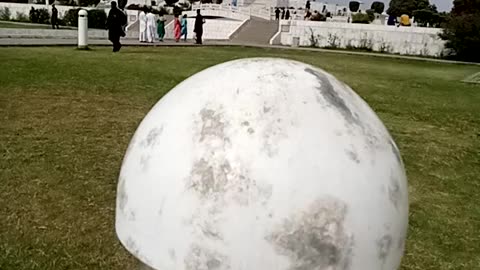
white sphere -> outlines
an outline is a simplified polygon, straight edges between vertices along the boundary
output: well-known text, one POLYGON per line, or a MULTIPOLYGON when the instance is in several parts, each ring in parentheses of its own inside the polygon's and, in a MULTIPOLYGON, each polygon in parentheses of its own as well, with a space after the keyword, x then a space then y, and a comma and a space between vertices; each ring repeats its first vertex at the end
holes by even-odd
POLYGON ((401 262, 408 223, 408 193, 406 176, 398 149, 382 122, 363 100, 347 86, 321 69, 294 61, 279 59, 256 58, 232 61, 209 68, 192 76, 173 89, 154 106, 139 126, 125 155, 119 178, 116 217, 116 231, 121 242, 134 256, 155 269, 240 270, 363 270, 397 269, 401 262))

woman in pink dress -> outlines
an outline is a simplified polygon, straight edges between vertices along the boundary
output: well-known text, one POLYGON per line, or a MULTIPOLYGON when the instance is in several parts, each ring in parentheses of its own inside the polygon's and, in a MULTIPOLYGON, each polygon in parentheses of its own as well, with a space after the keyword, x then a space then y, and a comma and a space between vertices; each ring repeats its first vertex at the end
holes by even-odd
POLYGON ((174 20, 174 36, 177 43, 180 39, 181 35, 181 26, 180 22, 178 18, 178 15, 175 15, 174 20))

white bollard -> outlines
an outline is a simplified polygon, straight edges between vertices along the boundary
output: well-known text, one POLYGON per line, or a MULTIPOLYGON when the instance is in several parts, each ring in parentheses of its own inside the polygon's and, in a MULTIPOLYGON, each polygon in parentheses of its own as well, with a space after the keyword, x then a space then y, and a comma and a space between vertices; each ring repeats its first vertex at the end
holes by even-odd
POLYGON ((81 49, 87 49, 88 47, 88 15, 87 11, 83 9, 79 11, 78 16, 78 48, 81 49))

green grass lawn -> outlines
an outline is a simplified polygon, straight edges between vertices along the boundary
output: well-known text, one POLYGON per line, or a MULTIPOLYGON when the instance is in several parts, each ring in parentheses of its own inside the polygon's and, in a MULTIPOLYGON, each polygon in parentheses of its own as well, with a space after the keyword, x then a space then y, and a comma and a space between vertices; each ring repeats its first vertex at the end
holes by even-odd
POLYGON ((480 67, 372 57, 267 49, 231 48, 136 48, 129 47, 114 55, 109 48, 96 48, 92 51, 78 51, 71 48, 0 48, 0 238, 0 269, 134 269, 136 262, 120 245, 114 233, 115 194, 117 179, 123 155, 136 127, 152 106, 171 88, 191 75, 211 65, 238 58, 264 56, 292 58, 318 66, 332 73, 355 89, 381 117, 400 147, 408 174, 410 198, 410 227, 402 269, 480 269, 480 85, 460 82, 466 77, 480 71, 480 67))
POLYGON ((49 25, 32 24, 22 23, 8 22, 0 21, 0 28, 12 28, 31 29, 51 29, 51 26, 49 25))

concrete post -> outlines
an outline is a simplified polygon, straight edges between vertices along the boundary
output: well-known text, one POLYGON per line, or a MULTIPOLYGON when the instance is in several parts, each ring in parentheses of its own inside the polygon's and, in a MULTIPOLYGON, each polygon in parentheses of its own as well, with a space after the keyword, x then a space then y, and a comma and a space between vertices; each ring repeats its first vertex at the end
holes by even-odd
POLYGON ((78 48, 81 49, 87 49, 88 47, 88 15, 87 11, 83 9, 79 11, 78 16, 78 48))

